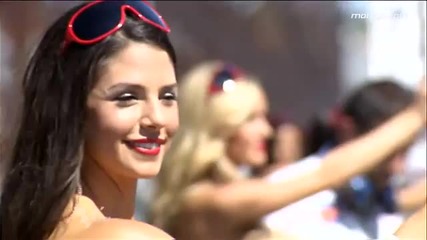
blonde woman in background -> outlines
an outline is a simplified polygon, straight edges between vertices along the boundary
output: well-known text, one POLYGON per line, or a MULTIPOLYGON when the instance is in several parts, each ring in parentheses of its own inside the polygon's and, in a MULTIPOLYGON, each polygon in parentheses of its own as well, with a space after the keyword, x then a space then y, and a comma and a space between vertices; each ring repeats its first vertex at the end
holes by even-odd
POLYGON ((245 166, 257 167, 263 164, 267 159, 265 148, 265 140, 273 133, 266 119, 268 104, 263 88, 251 77, 242 73, 237 67, 219 62, 207 62, 197 66, 184 77, 180 90, 179 104, 180 126, 166 155, 159 178, 159 188, 153 203, 152 222, 165 230, 177 239, 231 240, 252 239, 291 239, 290 237, 274 236, 258 224, 263 216, 316 192, 339 185, 354 176, 367 171, 379 164, 397 149, 411 141, 425 123, 425 96, 419 98, 409 107, 373 131, 328 153, 320 166, 311 172, 282 182, 270 183, 260 178, 247 178, 239 168, 245 166), (363 157, 366 161, 358 161, 363 157), (384 147, 378 149, 378 144, 384 147))
POLYGON ((292 164, 304 158, 305 148, 304 129, 285 115, 280 115, 274 116, 269 117, 269 122, 273 128, 274 134, 267 142, 268 161, 263 166, 254 169, 253 173, 257 176, 264 177, 270 174, 276 170, 292 164))

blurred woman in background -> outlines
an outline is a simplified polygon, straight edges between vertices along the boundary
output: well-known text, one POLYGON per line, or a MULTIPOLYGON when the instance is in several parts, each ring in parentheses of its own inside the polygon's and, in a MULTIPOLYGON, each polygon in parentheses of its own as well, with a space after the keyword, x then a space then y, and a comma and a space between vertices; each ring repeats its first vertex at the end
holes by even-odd
POLYGON ((259 167, 267 161, 265 142, 272 132, 267 120, 268 103, 264 92, 258 82, 235 66, 221 62, 206 62, 197 66, 185 76, 180 89, 179 107, 180 111, 180 126, 165 157, 165 161, 159 177, 158 192, 153 203, 152 222, 178 239, 221 239, 225 240, 250 239, 281 239, 259 225, 262 217, 289 204, 322 190, 338 186, 352 177, 367 171, 380 164, 390 155, 410 142, 425 123, 425 95, 419 97, 397 115, 373 130, 327 153, 323 159, 313 165, 312 169, 304 174, 272 183, 260 178, 248 178, 239 169, 243 166, 259 167))
POLYGON ((260 167, 254 169, 254 175, 259 176, 265 176, 277 169, 291 164, 304 157, 305 147, 304 130, 287 116, 288 115, 272 115, 268 118, 269 122, 273 129, 273 135, 268 139, 267 144, 268 161, 260 167))
MULTIPOLYGON (((411 142, 407 143, 396 148, 387 150, 390 154, 386 156, 381 164, 372 168, 366 173, 342 183, 337 189, 325 191, 311 196, 284 208, 268 216, 264 220, 268 226, 287 232, 291 232, 308 239, 316 239, 324 232, 328 234, 337 232, 323 230, 327 224, 337 222, 346 228, 353 231, 350 235, 356 239, 377 238, 379 233, 378 220, 382 213, 393 214, 409 208, 415 209, 425 203, 425 192, 420 188, 421 184, 412 189, 400 192, 396 191, 395 176, 402 174, 405 158, 405 150, 410 146, 411 142), (335 211, 335 216, 327 215, 328 211, 335 211), (311 231, 306 231, 307 225, 312 223, 311 231)), ((313 125, 307 142, 310 155, 299 164, 278 170, 267 177, 272 181, 279 181, 312 171, 309 163, 321 162, 337 147, 377 128, 400 112, 405 110, 413 104, 414 94, 396 83, 393 79, 376 79, 355 90, 345 99, 340 107, 334 110, 326 121, 319 121, 313 125)), ((372 156, 360 149, 358 161, 363 162, 372 156)), ((341 161, 351 165, 356 163, 349 160, 351 156, 344 156, 341 161)), ((384 151, 385 145, 376 145, 378 151, 384 151)), ((393 233, 393 226, 388 226, 389 233, 393 233)), ((323 238, 336 238, 332 236, 323 236, 323 238)), ((406 125, 396 126, 405 129, 406 125)), ((419 132, 424 128, 421 124, 419 132)), ((342 170, 337 168, 336 172, 342 170)))

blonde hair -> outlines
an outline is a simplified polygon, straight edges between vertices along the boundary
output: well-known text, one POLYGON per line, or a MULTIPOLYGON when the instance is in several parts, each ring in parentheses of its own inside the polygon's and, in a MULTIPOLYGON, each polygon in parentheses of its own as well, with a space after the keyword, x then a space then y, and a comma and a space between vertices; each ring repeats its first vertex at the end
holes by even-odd
POLYGON ((222 67, 223 63, 219 61, 209 61, 196 66, 185 76, 179 90, 179 99, 180 127, 175 135, 167 152, 158 179, 158 191, 153 202, 152 215, 153 223, 158 226, 167 229, 173 217, 178 213, 184 192, 194 183, 203 179, 212 178, 215 174, 215 179, 227 182, 241 177, 233 164, 225 158, 227 141, 237 128, 249 118, 259 101, 259 97, 262 92, 261 86, 257 83, 256 79, 248 75, 244 75, 242 81, 236 81, 234 88, 230 91, 216 93, 211 96, 208 91, 216 71, 222 67))

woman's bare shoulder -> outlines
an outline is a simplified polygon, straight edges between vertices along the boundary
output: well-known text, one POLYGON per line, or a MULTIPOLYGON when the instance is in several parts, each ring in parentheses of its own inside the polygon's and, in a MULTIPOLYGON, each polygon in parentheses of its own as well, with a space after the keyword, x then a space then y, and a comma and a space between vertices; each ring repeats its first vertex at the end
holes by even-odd
POLYGON ((108 219, 104 220, 95 222, 89 227, 83 231, 76 234, 71 237, 64 238, 63 240, 93 239, 124 240, 128 239, 131 240, 151 240, 155 239, 162 240, 172 240, 173 238, 169 235, 160 229, 145 223, 136 221, 120 219, 108 219))

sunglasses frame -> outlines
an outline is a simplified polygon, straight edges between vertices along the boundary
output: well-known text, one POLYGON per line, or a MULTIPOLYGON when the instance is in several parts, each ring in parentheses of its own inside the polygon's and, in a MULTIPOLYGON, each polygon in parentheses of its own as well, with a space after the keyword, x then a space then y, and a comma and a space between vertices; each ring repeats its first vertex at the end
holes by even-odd
POLYGON ((142 0, 140 1, 144 4, 154 12, 159 18, 163 26, 154 22, 146 17, 133 7, 126 3, 129 1, 125 1, 120 8, 121 14, 120 21, 112 29, 105 33, 93 39, 88 40, 84 40, 78 37, 75 33, 73 28, 75 20, 85 11, 94 5, 102 3, 107 1, 102 0, 98 0, 90 3, 84 6, 75 13, 71 18, 68 23, 64 42, 63 46, 64 50, 71 42, 75 42, 82 45, 88 45, 96 43, 106 38, 121 29, 126 19, 126 10, 131 12, 141 20, 167 33, 171 31, 169 26, 167 23, 152 5, 148 1, 142 0))

